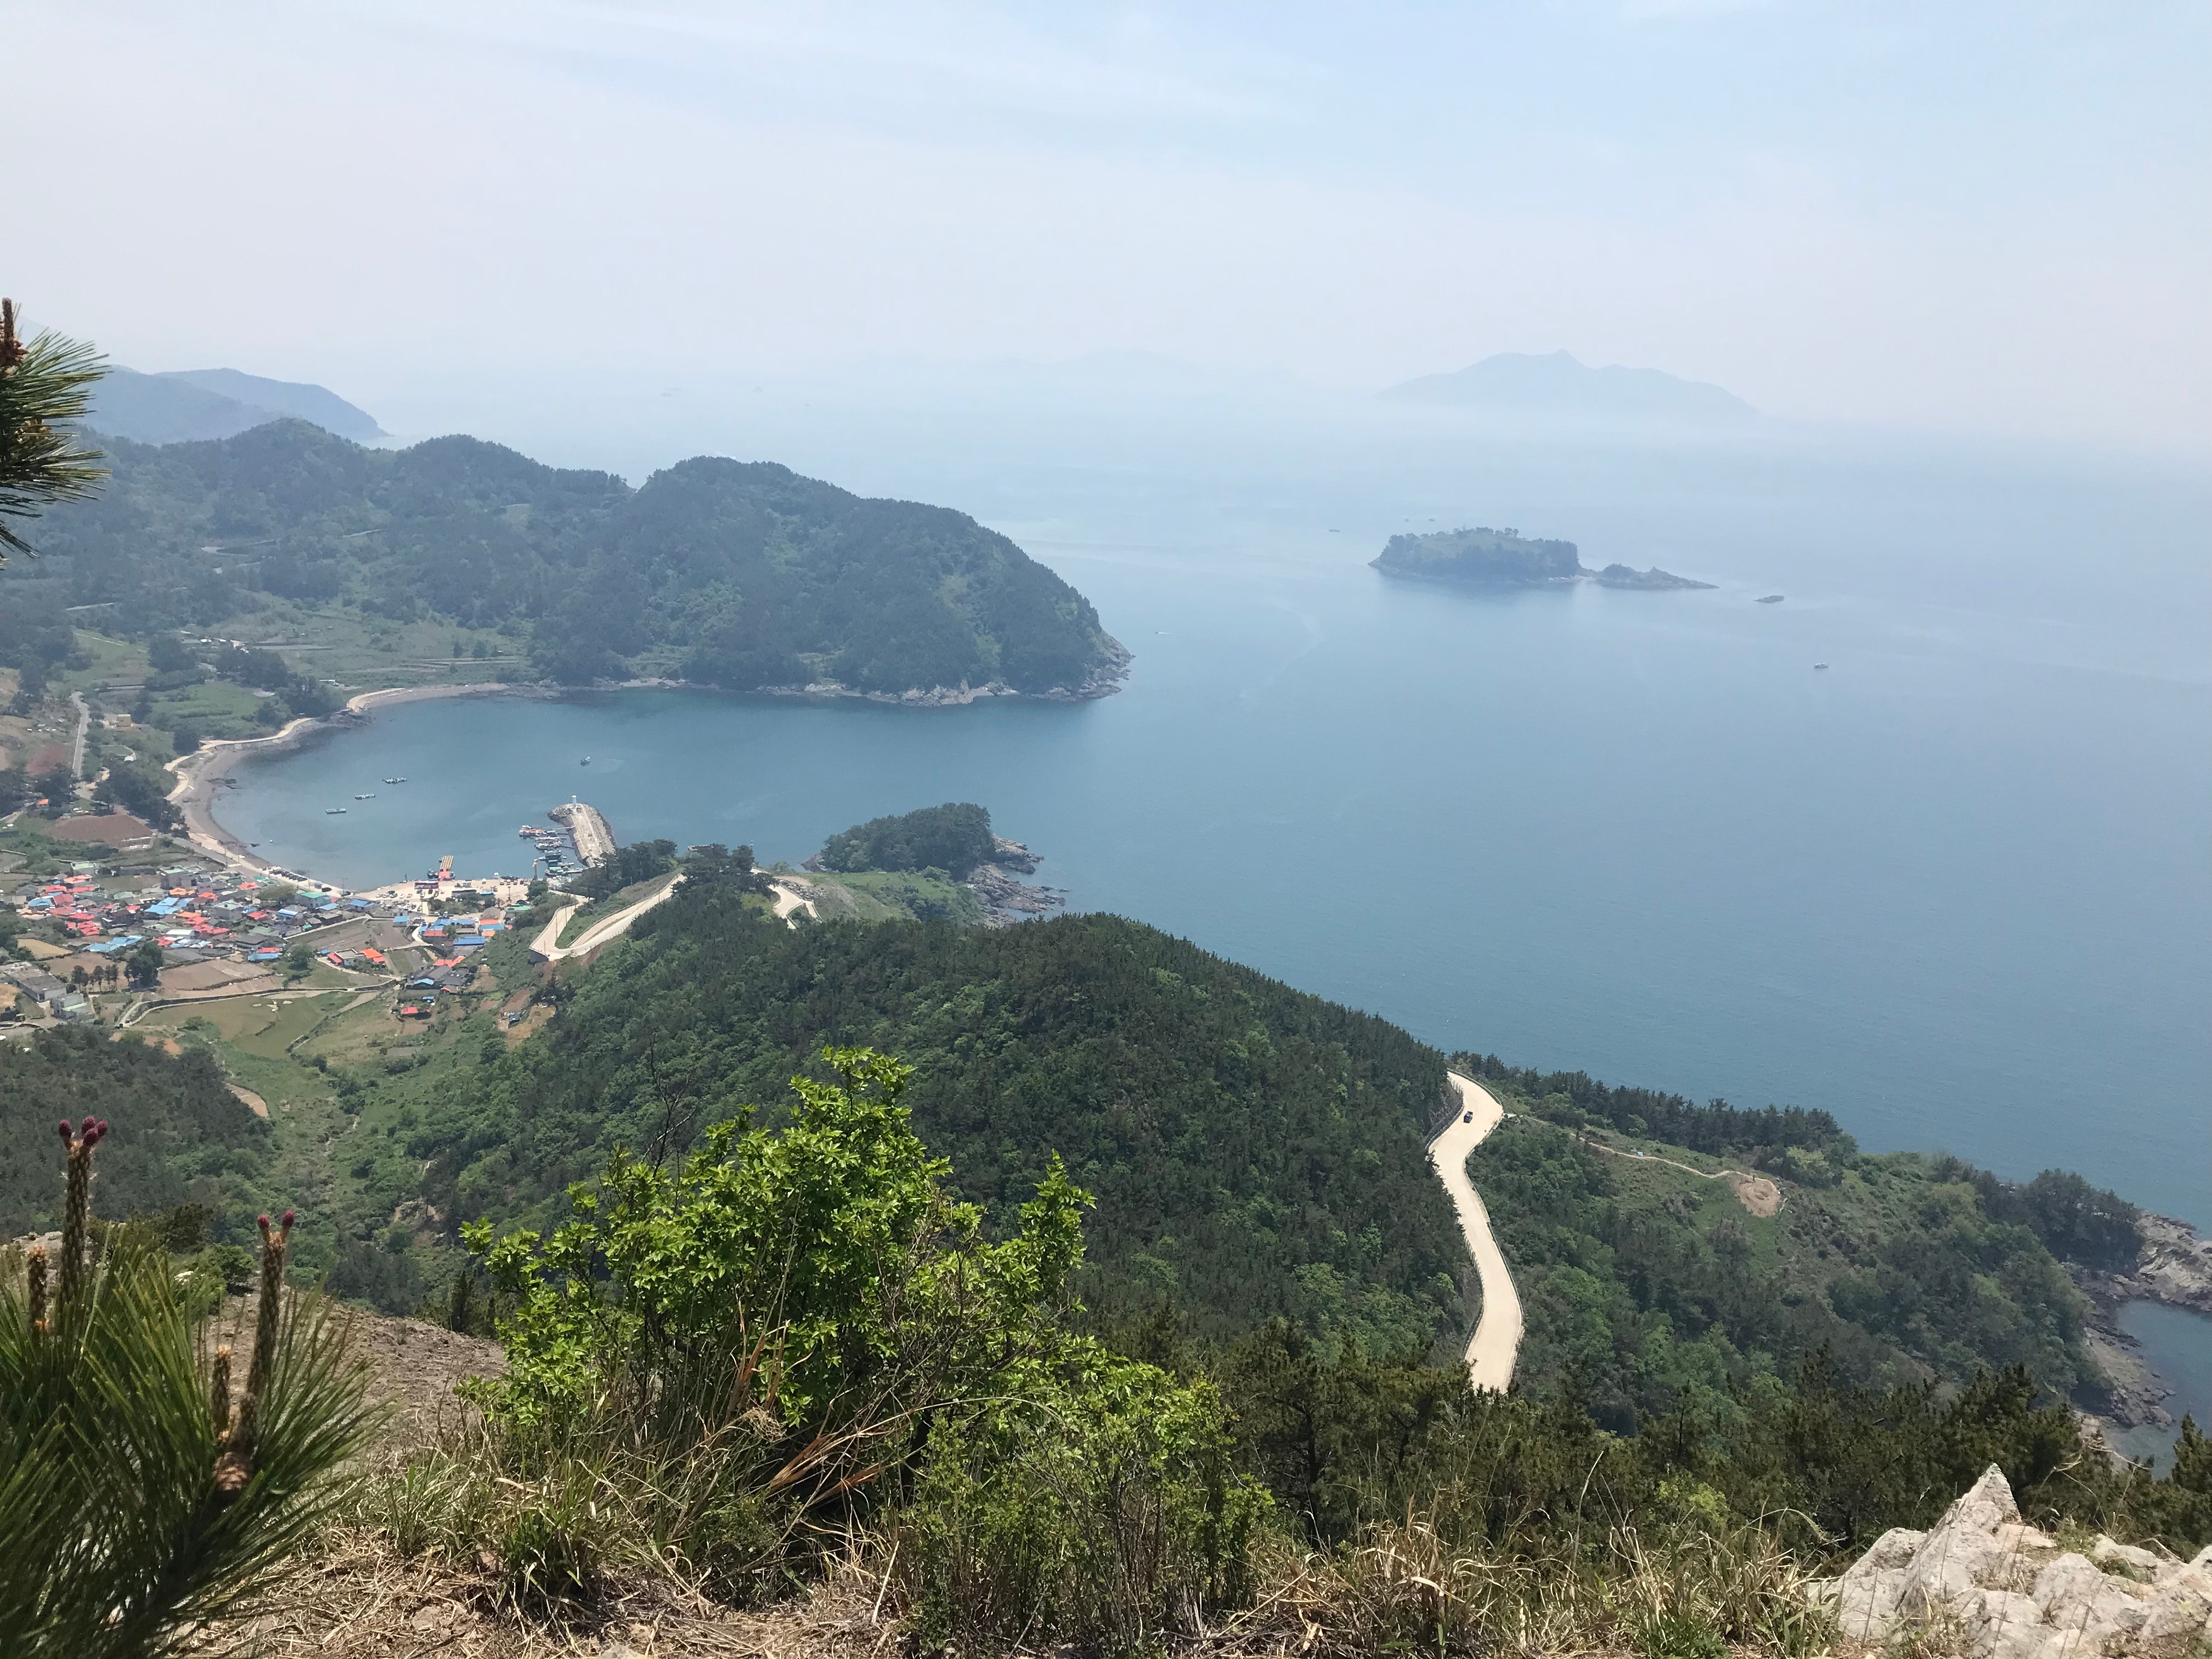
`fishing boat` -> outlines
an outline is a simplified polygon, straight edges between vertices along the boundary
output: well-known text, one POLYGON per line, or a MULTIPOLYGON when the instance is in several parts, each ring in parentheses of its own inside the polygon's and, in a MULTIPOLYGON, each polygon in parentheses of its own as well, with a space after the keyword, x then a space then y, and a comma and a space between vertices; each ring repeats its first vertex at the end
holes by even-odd
POLYGON ((346 813, 348 809, 342 807, 335 807, 329 809, 325 809, 326 815, 343 815, 346 813))
POLYGON ((383 781, 388 785, 404 784, 409 781, 404 776, 385 778, 383 781))
POLYGON ((356 793, 354 798, 357 800, 371 799, 375 798, 374 792, 364 793, 356 793))
POLYGON ((580 764, 587 766, 591 763, 591 757, 587 756, 581 758, 580 764))

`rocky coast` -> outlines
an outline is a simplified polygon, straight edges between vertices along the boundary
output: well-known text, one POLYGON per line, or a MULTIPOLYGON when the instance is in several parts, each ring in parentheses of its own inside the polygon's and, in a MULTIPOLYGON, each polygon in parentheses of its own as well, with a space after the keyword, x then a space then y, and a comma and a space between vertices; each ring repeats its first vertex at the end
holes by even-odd
POLYGON ((2141 1345, 2120 1325, 2119 1312, 2128 1303, 2150 1302, 2212 1319, 2212 1243, 2175 1218, 2146 1212, 2138 1218, 2143 1245, 2134 1264, 2118 1271, 2068 1263, 2067 1270, 2094 1309, 2087 1341, 2107 1382, 2091 1421, 2121 1427, 2174 1428, 2177 1420, 2168 1405, 2175 1389, 2141 1357, 2141 1345))

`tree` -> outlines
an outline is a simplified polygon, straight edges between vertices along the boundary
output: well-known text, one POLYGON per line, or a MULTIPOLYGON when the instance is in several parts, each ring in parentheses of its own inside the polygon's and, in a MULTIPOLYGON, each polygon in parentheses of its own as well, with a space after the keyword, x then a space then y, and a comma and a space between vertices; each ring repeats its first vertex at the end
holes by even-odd
POLYGON ((153 989, 158 985, 159 975, 164 964, 164 957, 161 945, 149 939, 134 947, 126 958, 126 965, 133 988, 153 989))
POLYGON ((65 813, 73 803, 76 781, 75 775, 66 768, 55 768, 32 779, 33 799, 43 798, 48 802, 47 817, 58 817, 65 813))
POLYGON ((313 963, 313 954, 309 947, 304 943, 295 942, 287 947, 282 963, 285 979, 291 981, 305 977, 311 970, 313 963))
POLYGON ((34 516, 51 504, 92 496, 106 477, 100 453, 83 447, 71 426, 88 411, 93 387, 104 373, 101 356, 89 346, 45 330, 27 343, 19 337, 15 301, 0 298, 0 563, 9 550, 33 551, 6 520, 34 516))

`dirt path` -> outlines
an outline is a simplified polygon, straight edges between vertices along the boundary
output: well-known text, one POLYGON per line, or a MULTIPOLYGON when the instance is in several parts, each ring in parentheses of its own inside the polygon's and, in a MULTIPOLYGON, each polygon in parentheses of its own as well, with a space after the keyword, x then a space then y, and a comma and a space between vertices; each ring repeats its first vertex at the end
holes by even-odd
POLYGON ((1728 1180, 1740 1203, 1753 1216, 1768 1217, 1777 1213, 1781 1206, 1781 1191, 1771 1179, 1746 1171, 1727 1168, 1716 1171, 1704 1171, 1669 1158, 1615 1147, 1585 1135, 1577 1137, 1590 1149, 1634 1160, 1662 1164, 1707 1180, 1728 1180))
MULTIPOLYGON (((683 878, 679 873, 659 891, 592 925, 573 942, 565 945, 552 945, 542 952, 549 962, 586 955, 626 931, 637 916, 666 901, 682 884, 683 878)), ((539 944, 550 945, 544 934, 540 935, 539 944)))
POLYGON ((1480 1390, 1503 1392, 1510 1387, 1523 1329, 1522 1310, 1506 1263, 1492 1232, 1484 1205, 1466 1172, 1467 1158, 1507 1115, 1492 1096, 1470 1079, 1451 1072, 1447 1079, 1459 1099, 1460 1109, 1430 1144, 1430 1157, 1453 1204, 1480 1279, 1482 1306, 1478 1326, 1465 1353, 1473 1387, 1480 1390))

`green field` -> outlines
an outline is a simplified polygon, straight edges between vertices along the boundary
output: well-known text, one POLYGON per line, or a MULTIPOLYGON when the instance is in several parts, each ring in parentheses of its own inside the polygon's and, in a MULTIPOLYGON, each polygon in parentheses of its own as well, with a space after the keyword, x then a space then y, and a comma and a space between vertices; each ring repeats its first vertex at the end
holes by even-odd
POLYGON ((805 879, 835 896, 819 905, 823 921, 834 919, 833 906, 849 919, 869 921, 897 920, 943 920, 969 926, 981 925, 984 919, 982 906, 968 888, 934 872, 869 872, 822 873, 808 872, 805 879))

